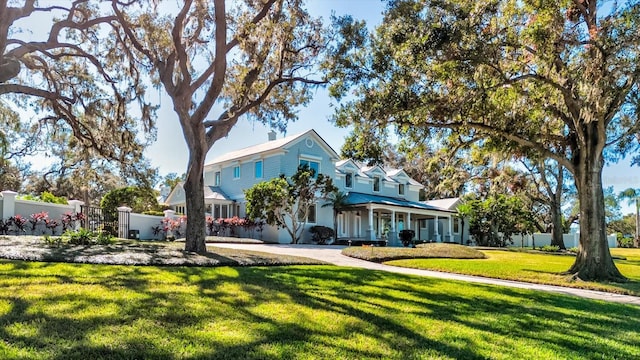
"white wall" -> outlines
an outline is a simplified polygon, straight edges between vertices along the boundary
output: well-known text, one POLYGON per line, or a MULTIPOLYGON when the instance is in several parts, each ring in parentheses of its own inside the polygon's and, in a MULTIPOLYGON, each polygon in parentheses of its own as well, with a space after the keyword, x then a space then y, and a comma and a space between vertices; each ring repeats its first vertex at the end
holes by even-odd
POLYGON ((164 218, 160 216, 145 215, 141 214, 131 213, 129 221, 129 230, 139 230, 139 240, 149 240, 160 239, 159 236, 154 236, 153 232, 152 227, 160 225, 161 221, 164 218))
MULTIPOLYGON (((539 247, 552 244, 551 243, 552 234, 548 233, 534 233, 536 234, 523 236, 519 235, 512 236, 513 246, 519 247, 520 246, 528 247, 532 247, 535 240, 535 246, 539 247)), ((578 247, 579 243, 579 233, 575 233, 573 234, 564 234, 563 239, 565 247, 569 248, 574 247, 578 247)), ((607 238, 610 249, 617 247, 617 240, 615 235, 610 235, 607 238)))

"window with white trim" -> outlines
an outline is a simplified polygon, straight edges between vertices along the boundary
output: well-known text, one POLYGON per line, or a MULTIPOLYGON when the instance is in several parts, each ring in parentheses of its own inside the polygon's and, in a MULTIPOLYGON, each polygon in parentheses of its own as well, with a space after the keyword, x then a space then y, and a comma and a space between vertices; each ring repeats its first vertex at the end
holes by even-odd
POLYGON ((240 177, 240 166, 235 166, 233 169, 233 175, 234 179, 239 179, 240 177))
POLYGON ((221 173, 220 171, 216 171, 214 175, 214 186, 219 186, 221 183, 221 173))
POLYGON ((374 176, 373 181, 373 191, 375 192, 379 192, 380 190, 380 180, 381 180, 379 176, 374 176))
POLYGON ((352 188, 353 186, 353 173, 349 172, 348 171, 345 175, 345 188, 352 188))
POLYGON ((398 187, 398 194, 401 195, 405 195, 405 184, 399 184, 398 187))
POLYGON ((310 170, 311 169, 315 171, 314 172, 313 178, 316 178, 320 171, 320 163, 317 161, 304 159, 300 159, 299 162, 299 166, 308 166, 310 170))

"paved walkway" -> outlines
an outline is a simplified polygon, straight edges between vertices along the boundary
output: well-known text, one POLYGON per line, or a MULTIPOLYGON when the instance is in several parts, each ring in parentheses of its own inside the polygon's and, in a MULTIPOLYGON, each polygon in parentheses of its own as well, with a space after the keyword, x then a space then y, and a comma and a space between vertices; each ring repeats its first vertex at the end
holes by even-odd
POLYGON ((210 246, 266 252, 287 255, 307 257, 323 261, 339 266, 355 267, 397 273, 431 277, 510 287, 552 292, 592 299, 635 305, 640 306, 640 297, 589 290, 514 281, 487 278, 474 276, 398 267, 375 263, 349 257, 342 255, 341 251, 345 246, 289 245, 241 244, 222 243, 210 246))

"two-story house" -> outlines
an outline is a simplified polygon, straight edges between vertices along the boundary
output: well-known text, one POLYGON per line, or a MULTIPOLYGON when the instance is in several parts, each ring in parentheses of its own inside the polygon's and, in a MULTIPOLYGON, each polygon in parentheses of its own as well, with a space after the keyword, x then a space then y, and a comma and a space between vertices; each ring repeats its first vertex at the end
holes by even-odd
MULTIPOLYGON (((235 216, 244 217, 246 206, 243 191, 258 183, 284 174, 288 177, 294 174, 300 165, 306 165, 320 173, 332 176, 334 183, 346 196, 344 203, 337 215, 337 238, 376 241, 388 240, 390 245, 398 245, 397 234, 402 229, 413 229, 416 234, 416 240, 431 241, 457 241, 455 231, 459 228, 454 210, 419 202, 419 191, 423 185, 410 178, 402 169, 388 169, 378 166, 364 166, 353 160, 340 160, 338 154, 313 130, 277 139, 274 131, 270 133, 267 142, 224 154, 205 165, 204 177, 207 212, 216 218, 222 218, 235 216)), ((334 210, 320 199, 311 210, 307 220, 307 227, 322 225, 333 228, 334 210)), ((179 184, 167 198, 167 203, 178 212, 185 213, 185 196, 183 187, 179 184)), ((286 243, 292 241, 285 231, 269 227, 262 233, 262 239, 269 242, 286 243)), ((310 242, 310 234, 305 230, 301 242, 310 242)))

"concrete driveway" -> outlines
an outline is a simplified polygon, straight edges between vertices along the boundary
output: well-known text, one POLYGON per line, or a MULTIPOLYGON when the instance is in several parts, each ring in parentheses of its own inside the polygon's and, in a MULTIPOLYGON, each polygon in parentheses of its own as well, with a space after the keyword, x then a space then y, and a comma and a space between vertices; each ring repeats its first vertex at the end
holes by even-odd
POLYGON ((413 275, 478 283, 558 293, 586 298, 640 306, 640 297, 616 294, 604 292, 530 283, 496 279, 426 270, 404 268, 375 263, 344 256, 340 253, 345 246, 325 246, 300 244, 296 245, 274 244, 242 244, 216 243, 208 246, 227 248, 231 248, 264 252, 277 254, 306 257, 323 261, 338 266, 353 267, 413 275))

